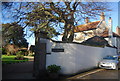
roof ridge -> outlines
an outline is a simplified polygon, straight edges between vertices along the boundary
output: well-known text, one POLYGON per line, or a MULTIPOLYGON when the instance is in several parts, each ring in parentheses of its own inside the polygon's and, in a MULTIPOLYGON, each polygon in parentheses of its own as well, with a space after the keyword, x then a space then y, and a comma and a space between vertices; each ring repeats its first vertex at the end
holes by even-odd
MULTIPOLYGON (((82 25, 86 25, 97 22, 101 22, 99 21, 92 21, 94 22, 90 22, 85 24, 80 24, 82 25)), ((78 26, 80 26, 79 24, 78 26)), ((77 27, 77 26, 76 25, 76 27, 77 27)))
POLYGON ((93 21, 95 22, 86 23, 88 24, 83 24, 76 26, 75 30, 73 31, 78 32, 85 31, 89 30, 96 29, 98 25, 101 21, 93 21))

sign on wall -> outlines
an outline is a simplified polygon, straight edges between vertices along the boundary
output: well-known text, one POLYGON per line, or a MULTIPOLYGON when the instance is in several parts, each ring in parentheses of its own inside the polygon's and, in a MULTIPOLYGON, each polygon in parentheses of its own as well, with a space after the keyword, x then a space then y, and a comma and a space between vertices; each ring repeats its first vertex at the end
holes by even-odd
POLYGON ((64 52, 64 49, 62 48, 52 48, 52 52, 64 52))

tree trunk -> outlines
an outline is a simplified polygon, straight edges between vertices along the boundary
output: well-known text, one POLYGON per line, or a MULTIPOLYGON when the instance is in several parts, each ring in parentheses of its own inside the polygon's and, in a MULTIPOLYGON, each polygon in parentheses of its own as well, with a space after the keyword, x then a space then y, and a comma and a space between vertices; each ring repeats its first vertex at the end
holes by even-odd
POLYGON ((65 21, 64 25, 65 23, 64 29, 65 27, 64 33, 62 39, 62 41, 66 41, 67 43, 68 39, 69 38, 67 38, 69 33, 68 29, 68 25, 66 21, 65 21))
POLYGON ((70 32, 69 30, 70 34, 70 35, 68 39, 68 42, 73 42, 74 38, 74 28, 75 30, 74 21, 74 14, 72 12, 71 19, 69 20, 70 26, 70 32))
POLYGON ((73 42, 74 38, 74 32, 75 26, 73 25, 71 25, 71 29, 69 39, 68 37, 68 42, 73 42))
POLYGON ((62 41, 69 42, 73 42, 74 36, 74 28, 75 30, 74 21, 74 16, 73 14, 70 20, 69 18, 69 22, 67 18, 66 20, 64 19, 65 22, 63 23, 65 24, 64 29, 65 27, 64 33, 62 39, 62 41), (69 36, 69 37, 68 38, 68 36, 69 36))

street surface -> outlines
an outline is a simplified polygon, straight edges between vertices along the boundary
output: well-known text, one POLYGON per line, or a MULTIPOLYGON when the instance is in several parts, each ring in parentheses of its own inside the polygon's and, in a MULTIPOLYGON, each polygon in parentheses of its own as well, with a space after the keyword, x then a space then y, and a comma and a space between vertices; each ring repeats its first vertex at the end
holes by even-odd
POLYGON ((120 62, 119 64, 119 69, 117 70, 106 70, 104 69, 98 72, 95 72, 91 74, 81 77, 82 76, 78 76, 75 78, 73 79, 119 79, 120 75, 120 62))
POLYGON ((102 71, 91 74, 80 78, 79 77, 76 79, 118 79, 119 76, 117 75, 119 75, 118 72, 120 73, 120 71, 114 70, 102 70, 102 71))

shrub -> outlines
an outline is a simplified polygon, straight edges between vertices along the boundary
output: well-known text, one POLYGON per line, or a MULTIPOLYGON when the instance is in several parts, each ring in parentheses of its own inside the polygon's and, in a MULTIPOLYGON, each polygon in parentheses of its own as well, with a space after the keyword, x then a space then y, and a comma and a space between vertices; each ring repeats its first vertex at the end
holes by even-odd
POLYGON ((28 55, 28 51, 23 49, 22 49, 18 51, 22 51, 22 55, 27 56, 28 55))
POLYGON ((22 51, 18 51, 16 54, 16 55, 15 59, 22 60, 24 59, 24 55, 22 55, 23 52, 22 51))
POLYGON ((21 51, 19 51, 15 54, 18 55, 22 55, 24 53, 21 51))
POLYGON ((25 51, 24 54, 26 56, 28 56, 28 51, 25 51))
POLYGON ((51 65, 47 67, 47 71, 50 73, 58 73, 61 69, 61 67, 54 64, 52 65, 51 65))
POLYGON ((7 52, 7 56, 10 56, 12 54, 9 52, 7 52))
POLYGON ((7 53, 5 48, 1 48, 2 50, 2 54, 6 54, 7 53))

